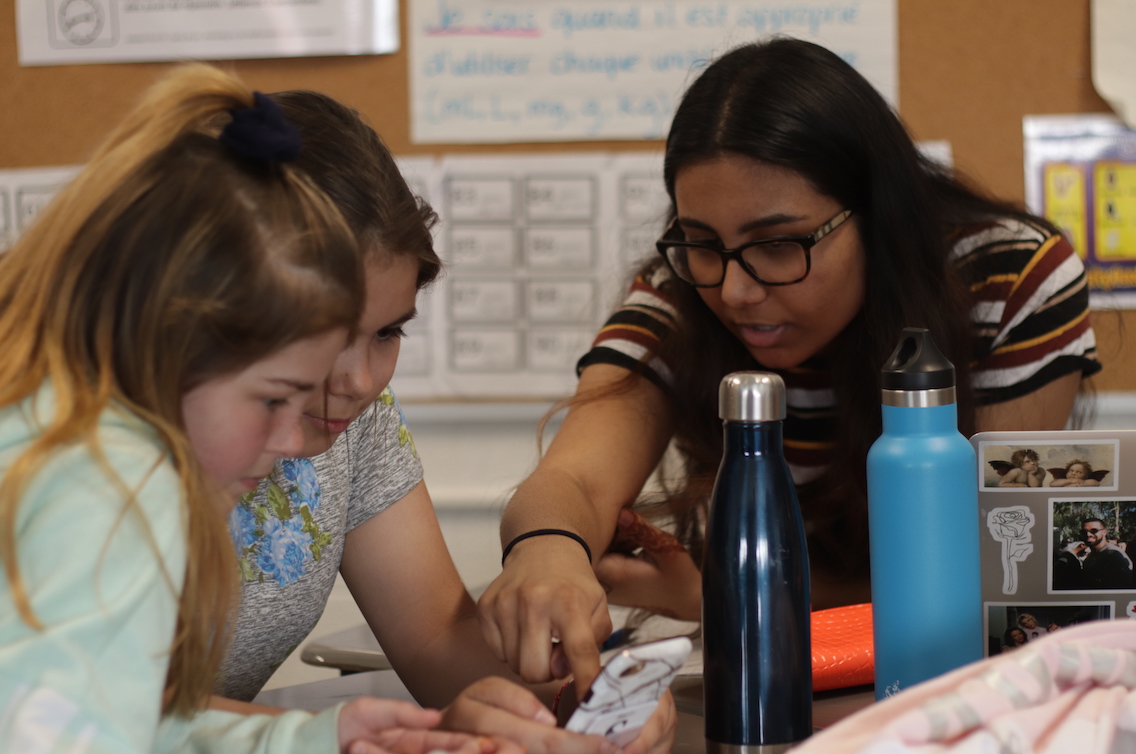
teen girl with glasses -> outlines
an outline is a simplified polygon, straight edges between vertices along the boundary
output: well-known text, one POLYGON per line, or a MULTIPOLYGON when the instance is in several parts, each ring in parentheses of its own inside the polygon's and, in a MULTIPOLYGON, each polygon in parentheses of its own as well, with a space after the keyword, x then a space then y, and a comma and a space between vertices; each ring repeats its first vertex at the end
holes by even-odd
POLYGON ((748 368, 781 373, 789 390, 784 444, 809 532, 814 609, 869 600, 865 457, 880 431, 879 371, 904 326, 927 327, 957 368, 961 431, 1064 428, 1082 377, 1098 372, 1082 264, 1068 243, 1047 221, 983 196, 919 154, 898 118, 871 85, 835 54, 800 40, 780 39, 735 49, 710 65, 684 95, 667 139, 664 174, 674 218, 658 244, 659 256, 642 265, 627 297, 579 363, 580 383, 563 424, 535 472, 519 487, 502 518, 502 543, 513 543, 500 576, 480 600, 488 641, 530 681, 574 671, 578 682, 589 684, 599 668, 596 646, 611 631, 606 600, 698 620, 702 521, 722 450, 716 391, 724 374, 748 368), (640 557, 603 556, 619 527, 645 529, 629 509, 672 442, 678 464, 654 510, 671 521, 677 542, 655 531, 640 557))

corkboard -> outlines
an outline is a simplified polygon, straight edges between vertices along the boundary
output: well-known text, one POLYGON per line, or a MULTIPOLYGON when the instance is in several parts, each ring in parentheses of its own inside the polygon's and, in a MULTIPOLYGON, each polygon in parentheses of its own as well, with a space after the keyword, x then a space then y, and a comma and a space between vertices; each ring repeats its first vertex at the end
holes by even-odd
MULTIPOLYGON (((1089 0, 899 0, 900 113, 917 139, 943 139, 951 142, 957 167, 997 196, 1017 201, 1024 200, 1022 115, 1110 111, 1091 85, 1089 0)), ((17 63, 14 0, 0 1, 0 168, 80 164, 140 92, 167 68, 167 64, 127 64, 20 68, 17 63)), ((414 145, 410 143, 405 20, 408 0, 402 0, 404 49, 395 55, 240 61, 223 64, 255 88, 267 91, 304 87, 324 91, 362 111, 397 154, 501 151, 658 149, 654 142, 601 142, 483 146, 414 145)), ((1124 354, 1121 340, 1127 326, 1136 325, 1136 312, 1108 312, 1094 316, 1105 371, 1094 380, 1099 391, 1136 390, 1136 355, 1124 354)))

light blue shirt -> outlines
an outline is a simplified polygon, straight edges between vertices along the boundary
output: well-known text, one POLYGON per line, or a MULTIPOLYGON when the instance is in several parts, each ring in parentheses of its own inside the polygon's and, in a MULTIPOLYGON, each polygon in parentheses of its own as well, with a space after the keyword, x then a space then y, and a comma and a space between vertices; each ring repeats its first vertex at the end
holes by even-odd
MULTIPOLYGON (((96 428, 101 461, 86 442, 53 451, 22 493, 15 519, 16 554, 22 584, 42 629, 33 628, 18 614, 7 572, 0 565, 0 750, 25 753, 126 754, 156 751, 242 751, 304 749, 311 751, 336 751, 336 708, 316 717, 300 711, 276 718, 208 712, 189 719, 160 720, 162 698, 186 562, 185 526, 179 479, 152 430, 128 413, 107 409, 96 428)), ((0 413, 0 472, 5 472, 39 434, 31 408, 41 420, 52 416, 51 391, 42 388, 38 395, 0 413)))

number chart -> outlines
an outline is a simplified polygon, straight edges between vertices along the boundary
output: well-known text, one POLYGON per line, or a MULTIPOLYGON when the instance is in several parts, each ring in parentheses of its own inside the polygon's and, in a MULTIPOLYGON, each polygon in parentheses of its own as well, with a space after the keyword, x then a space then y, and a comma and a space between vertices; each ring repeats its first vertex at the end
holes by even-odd
POLYGON ((404 398, 554 399, 570 395, 576 383, 575 365, 627 287, 634 264, 654 253, 654 241, 662 230, 668 204, 662 182, 659 152, 620 154, 597 153, 483 156, 459 155, 437 160, 418 158, 399 161, 412 187, 431 203, 441 218, 434 242, 447 267, 441 281, 419 298, 419 316, 408 329, 394 383, 395 391, 404 398))

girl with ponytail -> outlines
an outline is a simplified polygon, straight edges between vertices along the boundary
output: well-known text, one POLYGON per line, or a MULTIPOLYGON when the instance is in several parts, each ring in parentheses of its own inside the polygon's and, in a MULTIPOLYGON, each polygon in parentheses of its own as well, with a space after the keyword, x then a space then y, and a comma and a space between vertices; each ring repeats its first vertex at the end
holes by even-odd
POLYGON ((300 450, 302 405, 327 376, 361 312, 363 287, 356 241, 337 209, 292 162, 302 147, 299 134, 272 101, 214 68, 195 64, 180 68, 153 87, 0 263, 0 526, 0 750, 101 752, 294 750, 415 752, 438 748, 483 753, 496 745, 430 730, 439 713, 367 698, 314 716, 299 711, 271 718, 204 711, 225 648, 237 590, 237 564, 226 520, 238 496, 251 490, 277 459, 300 450))

